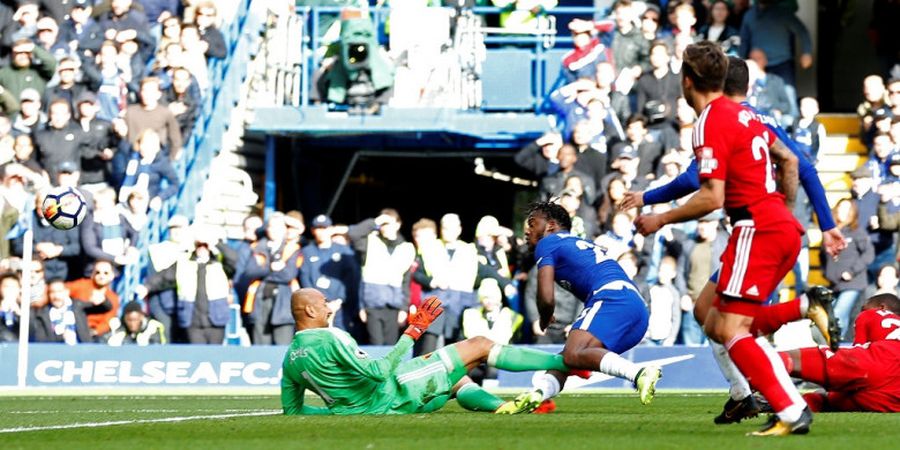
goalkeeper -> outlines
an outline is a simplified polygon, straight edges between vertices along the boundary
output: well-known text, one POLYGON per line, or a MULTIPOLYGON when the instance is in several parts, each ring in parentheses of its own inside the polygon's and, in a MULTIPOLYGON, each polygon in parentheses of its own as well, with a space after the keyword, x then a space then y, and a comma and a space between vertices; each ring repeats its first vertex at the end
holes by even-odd
POLYGON ((284 415, 330 414, 410 414, 437 411, 454 395, 461 407, 469 410, 511 414, 532 412, 534 405, 527 402, 504 401, 482 389, 466 375, 468 370, 484 362, 493 367, 512 371, 555 370, 567 371, 561 356, 535 350, 496 344, 487 338, 479 337, 466 340, 414 359, 402 361, 410 352, 415 341, 443 311, 440 300, 435 297, 428 298, 410 322, 409 326, 389 354, 380 359, 371 359, 345 331, 328 327, 328 319, 332 313, 323 294, 314 289, 301 289, 292 294, 291 305, 297 331, 284 359, 281 398, 284 415), (304 393, 308 389, 323 399, 326 407, 304 406, 304 393))

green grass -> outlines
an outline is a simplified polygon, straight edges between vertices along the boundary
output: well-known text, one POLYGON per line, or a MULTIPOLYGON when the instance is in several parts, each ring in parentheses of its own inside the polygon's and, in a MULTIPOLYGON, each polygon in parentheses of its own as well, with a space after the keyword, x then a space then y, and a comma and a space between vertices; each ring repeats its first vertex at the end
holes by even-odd
MULTIPOLYGON (((148 422, 0 434, 2 449, 25 448, 212 449, 238 448, 285 449, 290 448, 429 449, 462 448, 468 449, 589 448, 632 449, 713 448, 726 450, 800 448, 828 449, 891 448, 900 440, 897 416, 886 414, 845 413, 817 414, 811 435, 782 438, 751 438, 743 435, 763 425, 763 417, 738 425, 714 426, 712 420, 724 401, 724 395, 663 394, 649 406, 641 406, 634 395, 598 394, 559 397, 557 412, 547 415, 500 416, 467 412, 452 402, 441 412, 429 415, 332 417, 287 417, 275 415, 189 420, 178 422, 148 422)), ((232 414, 265 414, 279 409, 277 396, 171 396, 39 397, 0 397, 0 429, 50 426, 232 414)))

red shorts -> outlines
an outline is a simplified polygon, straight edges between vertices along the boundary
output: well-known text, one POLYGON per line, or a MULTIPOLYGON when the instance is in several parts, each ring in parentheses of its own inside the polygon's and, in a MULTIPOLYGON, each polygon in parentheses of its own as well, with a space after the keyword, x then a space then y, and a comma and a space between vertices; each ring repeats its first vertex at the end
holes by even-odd
MULTIPOLYGON (((721 258, 721 266, 717 289, 717 293, 728 297, 741 299, 746 302, 727 302, 727 304, 738 304, 747 302, 764 303, 794 265, 801 247, 801 236, 796 227, 786 223, 782 226, 769 226, 763 230, 752 226, 737 226, 733 230, 726 248, 721 258)), ((738 311, 728 311, 719 307, 720 311, 741 313, 738 311)))
POLYGON ((824 380, 808 380, 822 384, 828 392, 823 410, 842 411, 900 412, 900 341, 880 341, 868 344, 868 347, 860 346, 843 349, 835 353, 824 347, 815 349, 802 349, 801 352, 818 352, 825 357, 825 369, 824 380))

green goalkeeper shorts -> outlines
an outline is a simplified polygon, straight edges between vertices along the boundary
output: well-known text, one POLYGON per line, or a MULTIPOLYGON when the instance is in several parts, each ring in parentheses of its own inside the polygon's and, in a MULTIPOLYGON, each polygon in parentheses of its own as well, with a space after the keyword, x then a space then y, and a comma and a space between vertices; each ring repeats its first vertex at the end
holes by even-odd
POLYGON ((450 398, 453 386, 468 372, 455 346, 448 346, 431 353, 410 360, 400 364, 395 372, 394 378, 397 384, 397 395, 391 406, 390 414, 408 414, 433 412, 441 408, 450 398))

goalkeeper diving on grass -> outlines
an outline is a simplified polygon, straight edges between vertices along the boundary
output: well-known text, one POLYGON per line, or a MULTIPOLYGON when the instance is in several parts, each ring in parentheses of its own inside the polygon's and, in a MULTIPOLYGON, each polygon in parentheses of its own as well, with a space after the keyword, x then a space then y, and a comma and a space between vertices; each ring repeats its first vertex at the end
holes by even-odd
POLYGON ((441 408, 453 397, 466 410, 509 414, 530 413, 538 404, 531 402, 505 401, 482 389, 466 375, 470 369, 485 362, 490 366, 509 371, 567 370, 562 356, 531 349, 497 344, 484 337, 472 338, 440 349, 432 353, 408 360, 403 358, 410 353, 414 343, 443 311, 440 300, 435 297, 426 299, 393 349, 383 358, 371 359, 347 332, 327 326, 331 313, 323 294, 314 289, 300 289, 292 294, 291 307, 297 330, 284 359, 281 398, 284 415, 357 414, 407 414, 432 412, 441 408), (304 405, 304 393, 308 390, 316 394, 325 402, 325 407, 304 405))

